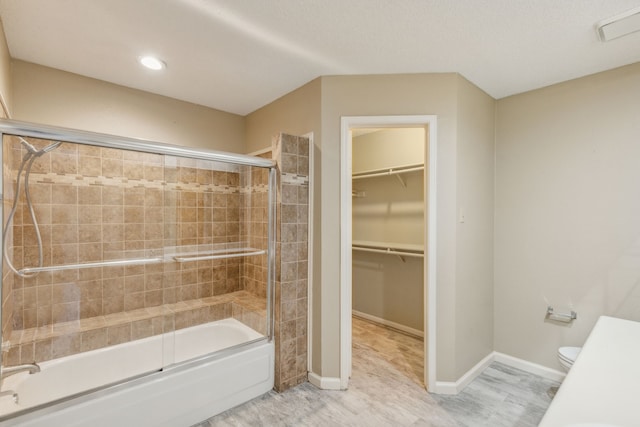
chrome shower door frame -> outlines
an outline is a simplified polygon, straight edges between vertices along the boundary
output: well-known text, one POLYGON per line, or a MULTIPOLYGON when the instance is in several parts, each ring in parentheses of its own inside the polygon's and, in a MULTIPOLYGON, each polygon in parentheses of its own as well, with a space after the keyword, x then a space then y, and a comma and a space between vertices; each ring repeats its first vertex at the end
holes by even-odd
MULTIPOLYGON (((30 137, 77 144, 157 154, 238 165, 269 169, 268 184, 267 264, 266 337, 270 343, 274 340, 275 321, 274 317, 276 260, 276 182, 277 170, 275 161, 258 157, 213 150, 184 147, 152 141, 57 127, 4 119, 0 119, 0 138, 4 147, 4 136, 30 137)), ((219 357, 215 354, 171 366, 172 371, 185 369, 196 363, 219 357)), ((71 399, 84 398, 97 390, 89 391, 63 399, 62 404, 71 399)), ((44 410, 54 410, 53 406, 59 405, 61 402, 52 402, 33 409, 44 410)), ((0 201, 4 201, 4 195, 2 191, 4 183, 4 173, 0 177, 0 201)), ((0 222, 4 224, 4 209, 0 209, 0 222)), ((0 331, 2 331, 2 308, 0 303, 0 331)), ((0 164, 4 165, 3 150, 0 150, 0 164)), ((0 263, 0 281, 4 274, 2 263, 0 263)), ((0 350, 0 366, 2 362, 2 354, 0 350)), ((247 343, 250 349, 252 342, 247 343)), ((136 381, 136 377, 130 380, 136 381)), ((0 299, 2 294, 0 289, 0 299)))

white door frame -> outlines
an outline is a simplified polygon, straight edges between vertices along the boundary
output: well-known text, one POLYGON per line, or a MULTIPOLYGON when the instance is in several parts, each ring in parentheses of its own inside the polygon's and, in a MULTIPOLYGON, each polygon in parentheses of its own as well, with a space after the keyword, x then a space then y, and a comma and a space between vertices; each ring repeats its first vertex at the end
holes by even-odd
POLYGON ((400 127, 425 126, 426 132, 425 167, 425 188, 426 192, 425 203, 426 222, 424 239, 426 243, 425 264, 424 314, 425 348, 425 384, 428 391, 434 391, 436 384, 436 189, 437 115, 412 115, 410 116, 342 116, 341 121, 341 221, 340 233, 341 247, 340 288, 340 388, 347 389, 351 374, 352 358, 352 202, 351 194, 352 186, 352 156, 351 129, 356 128, 400 127))
POLYGON ((308 192, 308 216, 307 225, 308 229, 307 240, 307 258, 308 262, 307 275, 307 332, 307 372, 311 372, 312 362, 312 334, 309 332, 312 331, 313 305, 313 249, 313 244, 314 204, 314 176, 315 171, 314 162, 314 131, 301 135, 309 139, 309 151, 308 156, 309 166, 308 175, 309 173, 308 192))

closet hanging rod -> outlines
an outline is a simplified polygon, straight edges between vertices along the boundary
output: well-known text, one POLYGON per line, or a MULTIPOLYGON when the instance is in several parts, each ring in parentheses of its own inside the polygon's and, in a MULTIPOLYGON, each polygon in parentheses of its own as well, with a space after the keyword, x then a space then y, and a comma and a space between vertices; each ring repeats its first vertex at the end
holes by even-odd
POLYGON ((156 257, 154 258, 147 258, 123 260, 119 260, 95 262, 84 263, 63 265, 40 267, 34 267, 24 268, 18 271, 21 273, 27 274, 39 272, 49 272, 73 269, 78 269, 102 267, 111 267, 135 265, 140 265, 157 263, 161 263, 165 260, 161 257, 156 257))
POLYGON ((405 168, 391 168, 359 173, 352 175, 352 179, 358 179, 382 176, 396 175, 411 172, 424 170, 424 165, 420 166, 417 166, 405 168))
POLYGON ((354 245, 352 247, 353 250, 364 252, 378 253, 402 256, 417 257, 424 257, 424 252, 409 252, 401 250, 393 249, 394 248, 379 249, 354 245))

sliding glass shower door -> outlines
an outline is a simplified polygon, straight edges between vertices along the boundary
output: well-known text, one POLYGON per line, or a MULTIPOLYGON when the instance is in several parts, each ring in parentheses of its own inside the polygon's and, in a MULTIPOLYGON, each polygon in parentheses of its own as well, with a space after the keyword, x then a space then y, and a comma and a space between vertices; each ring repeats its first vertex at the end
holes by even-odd
POLYGON ((82 139, 94 134, 72 133, 54 139, 6 133, 2 136, 3 261, 2 272, 0 419, 162 370, 170 366, 197 360, 222 350, 272 337, 270 276, 273 272, 273 185, 275 177, 271 161, 240 156, 238 164, 232 155, 184 150, 186 155, 171 155, 166 152, 184 153, 177 147, 114 140, 113 145, 99 134, 95 145, 82 139))

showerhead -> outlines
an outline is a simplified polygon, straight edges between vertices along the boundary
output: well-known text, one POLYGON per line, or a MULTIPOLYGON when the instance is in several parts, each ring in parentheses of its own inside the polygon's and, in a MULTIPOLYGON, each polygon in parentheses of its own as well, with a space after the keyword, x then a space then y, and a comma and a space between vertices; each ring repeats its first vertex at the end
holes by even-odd
POLYGON ((26 140, 23 138, 21 137, 19 138, 22 145, 33 155, 38 153, 38 150, 26 140))
POLYGON ((62 142, 60 141, 55 142, 39 150, 23 138, 20 137, 20 140, 23 146, 28 150, 31 155, 38 157, 51 151, 58 147, 62 142))
POLYGON ((38 155, 41 155, 51 151, 55 149, 60 145, 63 143, 60 141, 57 142, 55 142, 41 149, 38 155))

